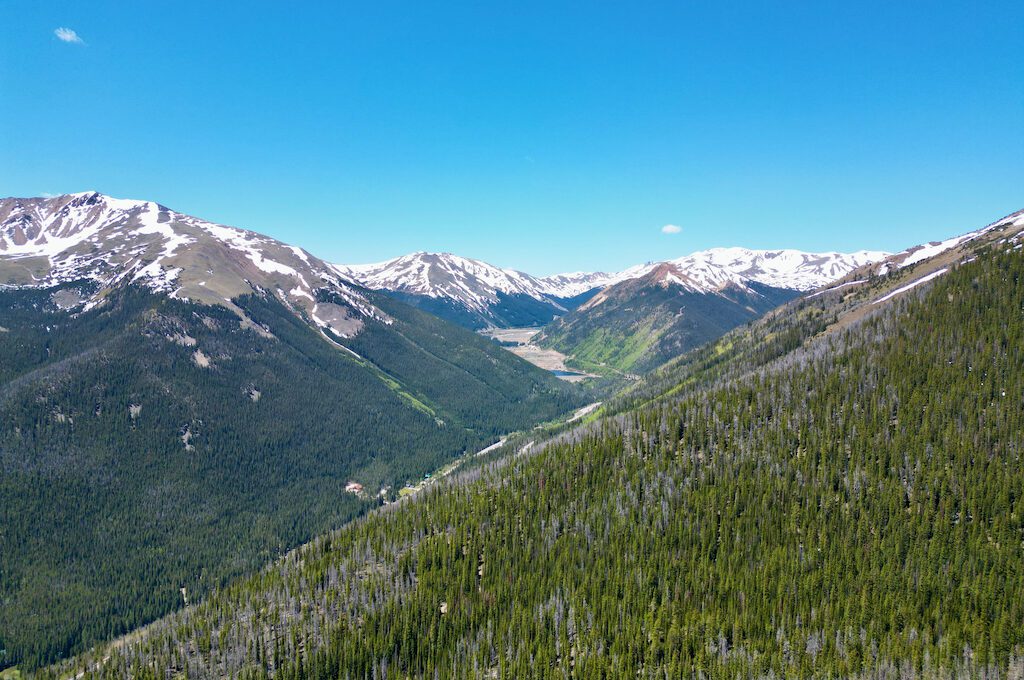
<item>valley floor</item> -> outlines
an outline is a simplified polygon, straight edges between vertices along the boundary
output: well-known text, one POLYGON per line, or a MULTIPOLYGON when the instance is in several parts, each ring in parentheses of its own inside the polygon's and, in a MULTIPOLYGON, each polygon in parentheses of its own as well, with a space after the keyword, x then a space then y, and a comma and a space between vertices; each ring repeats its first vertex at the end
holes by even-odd
POLYGON ((489 329, 480 332, 502 343, 518 343, 514 345, 504 346, 508 350, 542 369, 553 372, 558 377, 569 382, 579 382, 597 376, 567 368, 565 363, 566 355, 556 350, 543 348, 532 343, 532 339, 539 333, 541 328, 523 328, 489 329))

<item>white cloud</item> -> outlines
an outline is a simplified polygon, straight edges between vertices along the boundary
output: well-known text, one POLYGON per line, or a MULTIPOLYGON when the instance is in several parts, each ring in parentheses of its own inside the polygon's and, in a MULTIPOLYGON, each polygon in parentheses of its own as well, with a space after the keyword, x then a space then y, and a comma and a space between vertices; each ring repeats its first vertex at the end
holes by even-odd
POLYGON ((661 232, 665 234, 676 234, 682 231, 681 227, 671 224, 666 224, 661 228, 661 232))
POLYGON ((77 33, 77 32, 72 29, 64 27, 60 27, 54 30, 54 35, 60 40, 66 43, 79 44, 84 44, 84 42, 77 33))

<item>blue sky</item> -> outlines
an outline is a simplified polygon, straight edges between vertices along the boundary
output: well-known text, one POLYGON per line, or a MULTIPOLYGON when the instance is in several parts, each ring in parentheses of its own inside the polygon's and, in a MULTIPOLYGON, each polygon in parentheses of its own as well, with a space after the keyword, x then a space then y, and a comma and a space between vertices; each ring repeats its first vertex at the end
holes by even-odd
POLYGON ((503 3, 350 3, 36 2, 0 1, 0 195, 34 195, 95 189, 119 197, 152 199, 193 215, 264 232, 338 262, 374 261, 415 250, 447 250, 540 274, 566 270, 614 269, 714 246, 795 247, 810 250, 894 249, 972 229, 1024 206, 1024 2, 503 3), (666 223, 680 226, 676 234, 661 233, 666 223))

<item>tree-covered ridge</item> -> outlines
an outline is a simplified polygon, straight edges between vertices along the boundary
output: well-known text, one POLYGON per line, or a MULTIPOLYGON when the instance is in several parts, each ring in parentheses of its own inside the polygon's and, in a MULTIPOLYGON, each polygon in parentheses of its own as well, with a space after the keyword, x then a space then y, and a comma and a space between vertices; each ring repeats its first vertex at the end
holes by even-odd
POLYGON ((115 649, 77 660, 86 677, 396 678, 415 677, 952 677, 1017 677, 1024 672, 1024 408, 1024 259, 1019 252, 988 252, 937 279, 930 288, 828 336, 788 360, 703 389, 683 390, 579 431, 531 456, 519 456, 331 534, 115 649))
POLYGON ((464 452, 478 450, 504 432, 528 427, 571 410, 578 400, 562 382, 475 335, 388 300, 391 325, 369 319, 363 329, 377 345, 357 345, 360 356, 333 345, 271 295, 235 298, 247 321, 225 307, 191 304, 129 286, 90 312, 69 316, 55 305, 68 290, 0 290, 0 536, 0 667, 13 663, 29 669, 131 630, 182 605, 185 594, 191 601, 378 504, 378 490, 416 480, 464 452), (344 491, 350 479, 366 487, 362 496, 344 491))

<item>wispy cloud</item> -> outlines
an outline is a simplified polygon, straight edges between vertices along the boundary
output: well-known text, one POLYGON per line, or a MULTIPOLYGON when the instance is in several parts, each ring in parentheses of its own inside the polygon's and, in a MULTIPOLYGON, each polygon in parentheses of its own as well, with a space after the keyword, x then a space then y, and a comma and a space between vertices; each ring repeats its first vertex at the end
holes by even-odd
POLYGON ((670 224, 666 224, 661 228, 661 232, 665 234, 676 234, 682 231, 681 227, 676 225, 670 224))
POLYGON ((59 27, 54 30, 54 35, 63 42, 74 44, 84 44, 84 42, 75 30, 65 27, 59 27))

